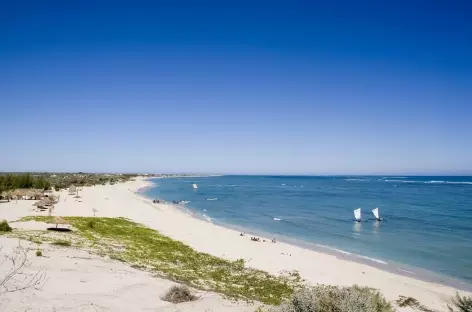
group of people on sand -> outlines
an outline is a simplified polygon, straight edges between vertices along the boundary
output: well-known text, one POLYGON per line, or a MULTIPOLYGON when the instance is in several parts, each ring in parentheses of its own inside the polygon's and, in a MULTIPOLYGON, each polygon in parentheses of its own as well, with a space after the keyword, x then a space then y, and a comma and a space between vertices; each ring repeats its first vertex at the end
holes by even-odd
MULTIPOLYGON (((164 200, 154 199, 151 201, 155 204, 166 204, 168 203, 164 200)), ((184 204, 187 203, 182 200, 174 200, 171 202, 175 205, 182 204, 184 204)))
MULTIPOLYGON (((163 200, 159 200, 155 199, 154 198, 153 203, 158 204, 166 204, 167 202, 163 200)), ((185 202, 183 201, 179 201, 173 200, 172 203, 175 204, 180 204, 185 202)))
MULTIPOLYGON (((260 238, 256 237, 251 237, 251 241, 260 242, 260 238)), ((271 240, 272 243, 276 243, 276 242, 275 238, 271 240)), ((244 233, 240 233, 240 236, 244 236, 246 234, 244 233)), ((264 240, 263 238, 263 242, 266 242, 265 238, 264 240)))

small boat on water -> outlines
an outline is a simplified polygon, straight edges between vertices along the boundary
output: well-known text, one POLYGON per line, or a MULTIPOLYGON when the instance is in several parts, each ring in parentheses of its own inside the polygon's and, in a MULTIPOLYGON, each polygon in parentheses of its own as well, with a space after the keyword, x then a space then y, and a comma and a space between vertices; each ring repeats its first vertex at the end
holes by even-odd
POLYGON ((382 218, 380 218, 379 213, 379 209, 378 207, 374 209, 373 208, 372 212, 374 215, 377 221, 382 221, 382 218))
POLYGON ((361 222, 361 208, 358 208, 354 210, 354 217, 357 222, 361 222))
POLYGON ((197 183, 196 185, 195 183, 192 185, 193 189, 198 189, 197 183))

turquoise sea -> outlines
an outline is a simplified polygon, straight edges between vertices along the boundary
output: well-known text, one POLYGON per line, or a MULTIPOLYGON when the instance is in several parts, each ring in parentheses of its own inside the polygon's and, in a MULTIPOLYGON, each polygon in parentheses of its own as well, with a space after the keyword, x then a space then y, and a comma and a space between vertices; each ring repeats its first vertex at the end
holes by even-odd
POLYGON ((469 289, 472 282, 472 177, 418 176, 329 176, 319 177, 293 176, 219 176, 215 177, 192 177, 153 179, 154 186, 145 192, 146 197, 170 201, 187 201, 176 206, 210 222, 231 227, 255 234, 264 235, 307 247, 333 253, 341 257, 350 257, 386 269, 409 275, 432 278, 436 281, 452 284, 458 288, 469 289), (359 223, 353 221, 353 209, 361 207, 363 222, 359 223), (371 210, 377 206, 384 221, 379 222, 374 219, 371 210), (194 182, 199 187, 193 190, 194 182))

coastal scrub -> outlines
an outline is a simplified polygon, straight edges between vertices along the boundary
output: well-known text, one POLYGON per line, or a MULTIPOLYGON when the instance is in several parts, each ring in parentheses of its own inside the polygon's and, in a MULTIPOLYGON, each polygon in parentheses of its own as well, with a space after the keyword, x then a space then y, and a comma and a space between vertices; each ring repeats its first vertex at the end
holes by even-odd
POLYGON ((180 286, 172 286, 170 290, 162 297, 162 300, 174 303, 174 304, 193 301, 198 299, 198 297, 192 294, 191 290, 186 286, 182 286, 178 285, 180 286))
POLYGON ((0 222, 0 232, 11 232, 12 230, 12 229, 6 220, 4 220, 0 222))
POLYGON ((318 285, 313 287, 301 289, 295 292, 292 298, 287 302, 277 307, 273 307, 268 311, 273 312, 310 312, 314 311, 337 312, 394 312, 395 310, 389 302, 377 291, 370 288, 357 286, 346 287, 342 287, 322 285, 318 285))
POLYGON ((458 309, 456 310, 449 306, 448 307, 451 312, 472 312, 472 297, 461 297, 457 292, 456 295, 453 299, 452 298, 453 306, 458 309))
MULTIPOLYGON (((236 299, 255 300, 268 304, 279 304, 284 300, 290 298, 294 290, 301 285, 301 280, 298 274, 291 274, 275 276, 263 271, 245 267, 243 260, 230 261, 197 251, 181 242, 172 239, 159 233, 159 232, 123 218, 69 217, 65 217, 76 230, 70 233, 64 233, 64 241, 74 241, 77 235, 89 243, 80 245, 98 254, 129 263, 134 267, 145 269, 156 273, 160 276, 183 283, 195 288, 215 291, 236 299)), ((50 221, 51 217, 26 217, 21 221, 28 221, 32 220, 44 222, 50 221)), ((61 245, 56 240, 55 244, 61 245)))

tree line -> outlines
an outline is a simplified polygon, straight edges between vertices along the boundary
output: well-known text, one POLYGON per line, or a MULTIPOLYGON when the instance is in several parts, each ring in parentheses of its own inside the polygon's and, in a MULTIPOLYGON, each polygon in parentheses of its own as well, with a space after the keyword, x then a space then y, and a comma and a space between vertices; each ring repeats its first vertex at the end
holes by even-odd
POLYGON ((66 188, 73 184, 77 186, 91 186, 99 184, 104 185, 108 183, 111 184, 127 181, 137 176, 136 174, 104 174, 84 173, 80 172, 78 173, 57 173, 53 174, 45 173, 0 173, 0 195, 6 191, 12 191, 18 189, 41 189, 43 190, 50 189, 53 185, 56 191, 66 188))
POLYGON ((11 191, 17 189, 39 189, 46 190, 51 188, 51 183, 42 176, 33 176, 28 173, 23 174, 12 174, 0 175, 0 194, 5 191, 11 191))

